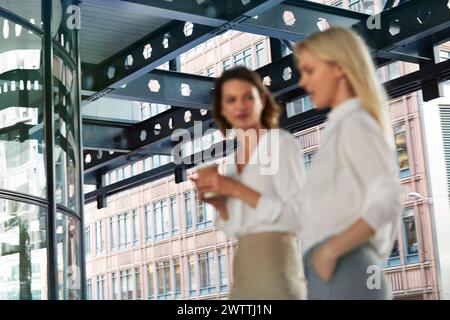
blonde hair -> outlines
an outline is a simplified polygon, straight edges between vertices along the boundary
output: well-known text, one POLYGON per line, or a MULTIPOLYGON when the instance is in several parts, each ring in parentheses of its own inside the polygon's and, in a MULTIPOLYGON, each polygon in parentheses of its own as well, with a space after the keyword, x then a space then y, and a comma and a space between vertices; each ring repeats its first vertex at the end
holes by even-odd
POLYGON ((304 49, 310 52, 326 62, 337 64, 343 69, 349 83, 356 95, 361 100, 362 106, 380 125, 389 144, 393 145, 392 129, 388 109, 389 108, 387 95, 377 76, 375 67, 367 47, 364 42, 355 32, 350 29, 339 27, 333 27, 323 32, 318 32, 313 34, 302 41, 296 44, 294 52, 297 58, 300 51, 304 49))

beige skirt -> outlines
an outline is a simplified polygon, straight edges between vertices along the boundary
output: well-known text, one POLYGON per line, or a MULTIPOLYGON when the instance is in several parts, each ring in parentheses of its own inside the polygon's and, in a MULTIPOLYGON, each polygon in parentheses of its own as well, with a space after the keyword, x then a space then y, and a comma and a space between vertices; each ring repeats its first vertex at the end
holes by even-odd
POLYGON ((231 300, 265 299, 270 300, 291 300, 306 299, 307 293, 302 261, 299 257, 294 235, 281 232, 264 232, 244 236, 239 238, 237 253, 234 259, 233 268, 233 276, 234 280, 230 297, 231 300))

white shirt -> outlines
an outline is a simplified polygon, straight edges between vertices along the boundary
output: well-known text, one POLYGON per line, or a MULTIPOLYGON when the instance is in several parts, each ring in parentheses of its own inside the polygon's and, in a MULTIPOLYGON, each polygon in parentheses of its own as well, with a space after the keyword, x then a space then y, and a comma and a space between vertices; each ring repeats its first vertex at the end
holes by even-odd
POLYGON ((224 174, 237 180, 261 194, 256 209, 237 198, 227 197, 226 206, 229 218, 225 221, 218 215, 215 221, 215 226, 234 239, 246 234, 272 231, 297 233, 300 227, 302 210, 302 198, 305 177, 303 161, 300 157, 299 147, 294 137, 288 132, 282 129, 271 129, 260 137, 258 144, 240 175, 236 165, 236 153, 234 152, 226 157, 224 167, 224 174))
POLYGON ((324 133, 321 139, 320 148, 307 173, 305 195, 305 214, 303 218, 302 238, 305 252, 314 245, 323 240, 344 231, 360 218, 364 219, 375 231, 374 237, 369 241, 376 250, 381 260, 387 259, 391 252, 394 241, 397 236, 397 225, 400 219, 402 206, 401 195, 404 189, 400 187, 399 173, 395 158, 395 152, 386 140, 381 127, 371 115, 363 109, 358 98, 354 98, 346 101, 332 110, 329 114, 324 133))

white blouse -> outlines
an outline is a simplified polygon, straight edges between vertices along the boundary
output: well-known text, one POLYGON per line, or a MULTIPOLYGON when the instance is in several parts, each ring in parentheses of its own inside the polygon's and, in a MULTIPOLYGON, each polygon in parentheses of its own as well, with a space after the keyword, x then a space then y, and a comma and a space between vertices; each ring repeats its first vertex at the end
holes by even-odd
POLYGON ((234 152, 226 157, 223 169, 224 174, 237 180, 261 194, 256 209, 237 198, 227 197, 226 206, 228 214, 228 219, 224 220, 217 214, 215 224, 218 229, 223 231, 233 239, 247 234, 272 231, 298 233, 300 227, 302 210, 302 202, 304 190, 304 170, 303 161, 300 157, 299 147, 294 137, 288 132, 282 129, 271 129, 261 136, 257 146, 251 155, 248 163, 239 175, 236 164, 236 153, 234 152))
POLYGON ((391 252, 394 241, 397 237, 397 227, 401 214, 403 189, 400 184, 398 167, 395 158, 395 152, 386 140, 381 128, 371 115, 362 108, 359 98, 354 98, 346 101, 332 110, 328 116, 324 133, 320 143, 320 148, 307 173, 305 195, 305 214, 302 218, 302 239, 305 252, 314 245, 323 240, 344 231, 360 218, 364 219, 375 231, 375 235, 369 242, 374 248, 382 260, 387 259, 391 252))

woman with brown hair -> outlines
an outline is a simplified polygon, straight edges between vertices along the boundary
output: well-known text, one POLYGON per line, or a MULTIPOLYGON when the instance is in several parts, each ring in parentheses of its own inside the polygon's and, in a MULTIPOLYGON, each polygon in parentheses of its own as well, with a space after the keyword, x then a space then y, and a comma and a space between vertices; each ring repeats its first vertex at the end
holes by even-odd
POLYGON ((231 237, 238 239, 238 248, 233 267, 233 284, 230 299, 306 299, 306 284, 304 278, 302 264, 295 241, 295 236, 300 227, 301 201, 303 192, 304 170, 296 141, 290 133, 278 128, 280 109, 261 80, 258 74, 243 67, 239 67, 224 72, 222 76, 216 80, 213 98, 213 116, 220 130, 224 136, 234 135, 239 145, 235 152, 226 157, 223 176, 214 170, 190 179, 196 184, 200 199, 213 205, 220 213, 216 220, 216 226, 231 237), (205 198, 205 194, 213 192, 216 196, 212 198, 205 198))

